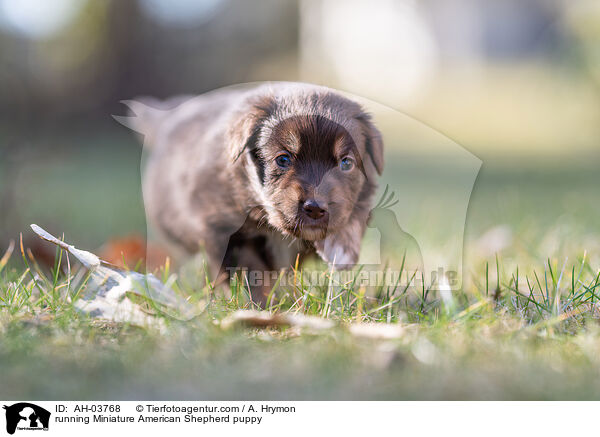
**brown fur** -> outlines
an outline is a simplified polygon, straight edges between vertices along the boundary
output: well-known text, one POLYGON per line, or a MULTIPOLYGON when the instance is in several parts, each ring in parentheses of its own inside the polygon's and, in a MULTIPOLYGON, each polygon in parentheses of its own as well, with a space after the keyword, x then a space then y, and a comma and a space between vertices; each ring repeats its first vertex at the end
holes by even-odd
MULTIPOLYGON (((346 266, 356 263, 376 184, 376 177, 383 169, 383 144, 379 133, 368 116, 358 104, 329 89, 305 84, 278 83, 253 89, 222 89, 190 100, 165 114, 162 121, 153 123, 152 150, 144 177, 144 195, 148 219, 168 241, 188 255, 204 250, 212 275, 240 268, 251 270, 272 271, 290 267, 299 255, 303 257, 315 252, 326 262, 346 266), (277 164, 277 157, 286 152, 291 159, 289 167, 283 168, 277 164), (320 218, 314 220, 307 212, 307 202, 317 205, 320 218), (340 168, 340 159, 350 157, 355 167, 345 171, 340 168)), ((263 304, 270 287, 252 290, 255 299, 263 304)))

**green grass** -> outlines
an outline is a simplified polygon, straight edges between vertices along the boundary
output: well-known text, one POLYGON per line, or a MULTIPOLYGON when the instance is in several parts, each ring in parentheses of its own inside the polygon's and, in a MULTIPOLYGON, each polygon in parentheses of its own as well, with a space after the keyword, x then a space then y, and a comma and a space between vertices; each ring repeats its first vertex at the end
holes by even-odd
POLYGON ((5 377, 1 394, 3 398, 86 399, 128 398, 245 399, 267 398, 280 399, 595 399, 600 394, 598 305, 600 282, 596 269, 583 260, 576 268, 559 270, 551 264, 539 268, 529 280, 531 289, 517 289, 517 271, 490 282, 497 265, 489 266, 477 276, 483 279, 480 286, 455 294, 450 308, 432 294, 417 302, 382 293, 379 297, 365 297, 359 289, 350 287, 334 299, 327 300, 327 286, 309 291, 301 286, 276 288, 269 310, 322 316, 327 305, 329 318, 339 322, 337 327, 316 333, 299 333, 292 328, 222 328, 219 323, 236 309, 253 307, 242 287, 233 285, 228 297, 216 290, 195 290, 209 304, 201 315, 185 323, 166 318, 167 332, 91 319, 75 310, 72 303, 82 292, 57 270, 64 257, 58 256, 55 270, 47 275, 24 257, 25 269, 4 267, 0 273, 0 330, 0 370, 5 377), (369 339, 352 336, 345 327, 356 322, 400 323, 408 329, 395 339, 369 339), (294 303, 299 299, 305 303, 300 307, 294 303))
MULTIPOLYGON (((166 331, 90 319, 73 308, 73 300, 82 292, 56 266, 67 261, 63 254, 52 272, 42 271, 16 247, 9 262, 0 266, 0 397, 6 399, 491 399, 600 399, 600 269, 600 205, 597 194, 597 171, 594 162, 571 161, 562 163, 525 163, 520 167, 498 163, 484 166, 471 200, 465 239, 465 278, 463 290, 452 294, 452 301, 442 301, 436 293, 424 291, 409 299, 400 288, 367 295, 359 288, 347 283, 343 293, 328 293, 328 287, 308 288, 301 284, 275 288, 269 310, 326 317, 336 322, 336 327, 317 332, 303 332, 291 327, 261 329, 241 326, 225 329, 220 323, 239 308, 253 308, 243 287, 233 285, 230 293, 190 287, 185 290, 207 304, 202 314, 187 323, 165 318, 166 331), (347 326, 361 322, 393 323, 407 327, 398 338, 376 339, 353 336, 347 326), (483 250, 481 236, 498 225, 507 227, 512 235, 507 245, 493 252, 483 250)), ((61 195, 52 197, 53 184, 39 188, 49 205, 53 198, 76 206, 80 195, 100 195, 102 208, 85 208, 77 218, 53 216, 63 227, 69 241, 86 250, 115 234, 139 230, 139 201, 122 217, 105 221, 123 208, 122 201, 105 194, 105 189, 114 190, 128 178, 125 163, 113 168, 110 178, 97 173, 98 182, 77 187, 57 177, 71 167, 85 174, 84 156, 46 168, 46 178, 62 185, 61 195)), ((45 210, 34 204, 22 206, 24 216, 43 225, 45 210)), ((104 162, 97 155, 90 168, 100 168, 118 152, 109 150, 104 162)), ((120 191, 132 197, 140 192, 135 187, 120 191)), ((134 156, 122 162, 136 165, 134 156)), ((21 190, 31 192, 25 181, 21 190)))

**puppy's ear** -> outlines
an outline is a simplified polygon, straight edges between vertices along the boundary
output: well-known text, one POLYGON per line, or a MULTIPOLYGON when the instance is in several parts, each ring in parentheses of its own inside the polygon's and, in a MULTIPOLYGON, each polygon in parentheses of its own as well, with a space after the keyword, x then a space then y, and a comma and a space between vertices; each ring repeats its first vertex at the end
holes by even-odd
POLYGON ((364 112, 363 112, 355 118, 362 124, 365 136, 366 150, 370 157, 379 175, 382 174, 384 166, 384 156, 382 135, 373 123, 370 115, 364 112))
POLYGON ((229 148, 230 156, 233 161, 237 160, 246 151, 252 151, 256 148, 263 121, 273 113, 275 104, 274 99, 270 96, 255 97, 250 99, 246 107, 236 114, 234 121, 230 127, 227 135, 230 146, 229 148))

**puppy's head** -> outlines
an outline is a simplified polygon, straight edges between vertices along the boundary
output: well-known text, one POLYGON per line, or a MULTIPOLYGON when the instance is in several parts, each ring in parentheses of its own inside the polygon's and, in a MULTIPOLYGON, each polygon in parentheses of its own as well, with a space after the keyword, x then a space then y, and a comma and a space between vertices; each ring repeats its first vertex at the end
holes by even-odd
MULTIPOLYGON (((245 114, 238 117, 230 132, 230 138, 234 144, 232 158, 243 161, 252 189, 266 213, 268 222, 285 234, 311 241, 322 241, 329 235, 337 234, 353 220, 366 221, 375 184, 375 176, 383 170, 383 148, 381 137, 368 116, 358 104, 328 89, 313 87, 293 87, 257 94, 249 98, 245 114)), ((358 230, 361 238, 364 227, 358 230)))

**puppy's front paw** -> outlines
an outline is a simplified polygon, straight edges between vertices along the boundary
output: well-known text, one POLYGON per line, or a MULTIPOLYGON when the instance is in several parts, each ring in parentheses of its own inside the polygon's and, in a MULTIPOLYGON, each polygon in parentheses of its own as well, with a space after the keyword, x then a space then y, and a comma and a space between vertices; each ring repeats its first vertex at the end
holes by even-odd
POLYGON ((358 260, 359 254, 357 248, 352 243, 352 241, 346 241, 338 235, 329 236, 322 240, 315 242, 315 249, 320 257, 334 268, 340 270, 352 268, 358 260))

